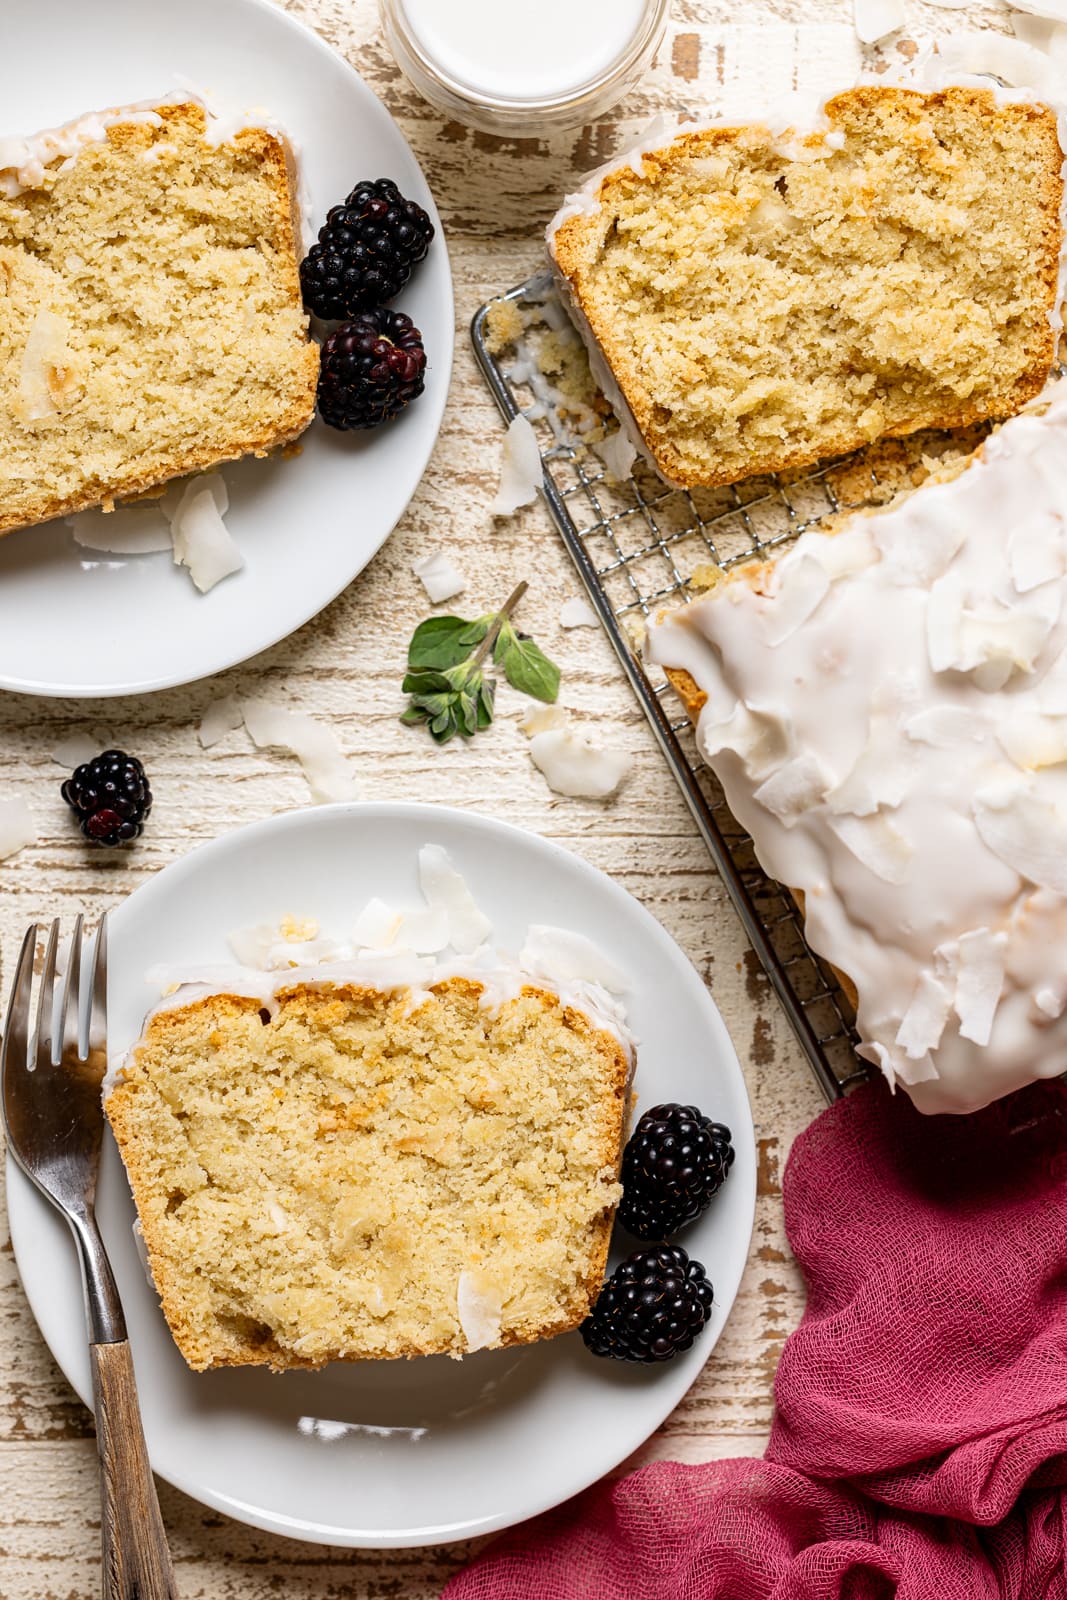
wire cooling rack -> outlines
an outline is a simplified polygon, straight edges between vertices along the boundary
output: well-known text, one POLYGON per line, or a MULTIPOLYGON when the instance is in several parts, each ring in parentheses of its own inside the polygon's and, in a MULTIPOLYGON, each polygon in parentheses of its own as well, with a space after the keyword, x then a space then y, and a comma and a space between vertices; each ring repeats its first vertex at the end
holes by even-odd
MULTIPOLYGON (((731 816, 715 779, 698 757, 691 728, 661 671, 644 667, 638 651, 644 624, 658 609, 687 593, 690 576, 702 566, 726 570, 744 560, 766 555, 842 509, 876 500, 879 476, 865 464, 833 463, 792 480, 765 478, 714 491, 687 492, 670 489, 640 463, 625 484, 610 478, 593 452, 568 442, 558 419, 549 417, 535 404, 544 471, 544 495, 551 515, 680 788, 755 951, 824 1093, 832 1101, 868 1074, 857 1055, 853 1011, 833 972, 811 950, 804 939, 802 919, 791 895, 759 868, 750 839, 731 816)), ((487 318, 501 301, 534 308, 554 296, 549 274, 541 274, 478 309, 471 330, 475 354, 506 422, 534 400, 517 362, 491 350, 487 318)))

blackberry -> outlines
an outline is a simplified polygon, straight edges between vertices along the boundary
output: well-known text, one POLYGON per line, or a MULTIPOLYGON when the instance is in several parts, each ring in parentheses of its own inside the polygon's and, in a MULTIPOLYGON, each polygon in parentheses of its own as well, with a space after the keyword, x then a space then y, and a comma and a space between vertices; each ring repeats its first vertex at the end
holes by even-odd
POLYGON ((420 332, 406 315, 383 308, 361 314, 331 333, 323 343, 318 388, 318 409, 325 423, 337 429, 373 428, 397 415, 423 391, 426 360, 420 332))
POLYGON ((710 1317, 714 1293, 701 1263, 691 1259, 680 1246, 659 1245, 633 1253, 618 1267, 601 1290, 592 1311, 579 1328, 584 1342, 593 1355, 646 1364, 668 1360, 690 1347, 710 1317))
POLYGON ((623 1196, 617 1215, 623 1226, 636 1237, 648 1241, 665 1239, 698 1217, 724 1182, 735 1157, 729 1128, 708 1119, 694 1106, 666 1104, 653 1107, 641 1117, 625 1149, 621 1169, 623 1196))
POLYGON ((142 763, 120 750, 107 750, 90 762, 80 765, 61 787, 62 797, 78 817, 82 833, 90 842, 104 846, 127 844, 142 834, 144 820, 151 812, 152 796, 142 763))
POLYGON ((405 198, 391 179, 359 182, 342 205, 332 207, 299 271, 305 307, 327 320, 343 320, 394 298, 407 282, 415 264, 425 256, 435 231, 427 213, 416 203, 405 198))

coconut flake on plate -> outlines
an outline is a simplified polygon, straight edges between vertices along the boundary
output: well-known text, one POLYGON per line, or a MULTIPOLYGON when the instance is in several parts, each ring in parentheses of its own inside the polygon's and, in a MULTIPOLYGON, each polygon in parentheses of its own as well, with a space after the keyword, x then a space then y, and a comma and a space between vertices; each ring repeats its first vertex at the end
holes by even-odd
POLYGON ((222 580, 243 568, 244 560, 223 519, 229 504, 225 482, 218 472, 191 478, 175 501, 169 491, 161 503, 170 522, 173 544, 174 562, 187 568, 197 589, 206 594, 222 580))
POLYGON ((172 533, 157 501, 119 507, 109 513, 98 507, 72 514, 64 518, 77 544, 91 551, 121 555, 135 555, 168 552, 173 549, 172 533))
POLYGON ((905 24, 906 16, 903 0, 854 0, 853 7, 854 28, 862 44, 874 44, 902 28, 905 24))
POLYGON ((483 1272, 464 1269, 459 1276, 457 1286, 457 1316, 466 1341, 468 1353, 494 1345, 500 1338, 503 1303, 500 1291, 483 1272))
POLYGON ((388 949, 395 941, 402 922, 402 915, 396 909, 377 897, 373 897, 362 909, 356 919, 352 932, 352 938, 355 946, 379 952, 388 949))
POLYGON ((306 775, 313 800, 320 803, 353 799, 356 795, 356 787, 345 756, 332 730, 306 713, 257 698, 242 701, 242 712, 245 725, 254 743, 259 747, 279 747, 289 750, 300 762, 306 775))
POLYGON ((278 938, 278 929, 270 924, 261 923, 232 930, 227 937, 227 942, 236 961, 242 966, 250 969, 267 968, 270 953, 278 938))
POLYGON ((485 942, 492 930, 492 922, 478 907, 466 881, 453 864, 447 852, 437 844, 426 844, 419 851, 419 872, 420 886, 430 908, 444 915, 447 922, 449 944, 460 954, 470 954, 485 942))
POLYGON ((22 849, 37 842, 38 833, 33 814, 25 800, 20 797, 0 798, 0 861, 6 860, 22 849))
POLYGON ((491 516, 508 516, 520 507, 533 502, 543 483, 543 467, 537 437, 531 422, 520 413, 509 423, 502 449, 500 482, 497 493, 489 508, 491 516))
POLYGON ((639 452, 624 429, 619 428, 605 439, 594 443, 592 447, 606 469, 609 477, 619 483, 625 483, 630 477, 639 452))
POLYGON ((573 598, 566 601, 560 609, 559 622, 561 627, 568 630, 585 627, 599 627, 599 618, 589 602, 582 598, 573 598))
POLYGON ((626 975, 610 960, 590 938, 573 930, 542 924, 533 924, 528 928, 524 945, 519 956, 519 964, 523 971, 546 980, 565 983, 575 981, 597 984, 611 994, 617 995, 626 992, 630 985, 626 975))
POLYGON ((465 590, 467 586, 467 579, 442 551, 432 551, 412 564, 412 571, 422 584, 431 602, 437 604, 452 598, 465 590))
POLYGON ((563 725, 530 736, 529 752, 533 762, 554 792, 569 797, 606 799, 615 793, 630 769, 632 759, 626 752, 598 747, 586 735, 563 725))
POLYGON ((228 694, 216 699, 209 704, 202 715, 198 730, 199 740, 203 748, 210 748, 219 742, 228 733, 241 727, 244 721, 242 708, 235 694, 228 694))

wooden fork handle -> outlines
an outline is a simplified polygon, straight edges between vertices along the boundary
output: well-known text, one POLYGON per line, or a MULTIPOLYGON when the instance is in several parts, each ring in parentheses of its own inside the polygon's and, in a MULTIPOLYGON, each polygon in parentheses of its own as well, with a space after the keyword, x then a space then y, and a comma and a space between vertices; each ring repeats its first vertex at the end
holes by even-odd
POLYGON ((90 1345, 102 1498, 103 1600, 177 1600, 177 1589, 141 1423, 129 1341, 90 1345))

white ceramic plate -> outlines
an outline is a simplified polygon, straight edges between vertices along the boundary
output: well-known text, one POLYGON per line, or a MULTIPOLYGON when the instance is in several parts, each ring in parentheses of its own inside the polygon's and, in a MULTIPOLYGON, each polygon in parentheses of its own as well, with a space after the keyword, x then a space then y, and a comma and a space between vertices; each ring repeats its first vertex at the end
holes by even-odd
MULTIPOLYGON (((137 1037, 151 995, 142 976, 150 964, 227 960, 226 932, 291 913, 315 916, 327 933, 347 934, 357 911, 371 895, 395 904, 418 904, 416 850, 428 840, 445 846, 493 923, 501 948, 518 950, 529 922, 548 922, 585 932, 635 983, 626 1003, 640 1044, 635 1088, 642 1108, 666 1099, 695 1103, 731 1127, 738 1156, 726 1186, 684 1237, 685 1247, 708 1268, 716 1298, 711 1323, 690 1352, 661 1367, 635 1367, 591 1357, 576 1333, 530 1347, 449 1358, 333 1365, 316 1373, 231 1369, 194 1376, 179 1357, 142 1269, 131 1232, 134 1210, 121 1162, 109 1135, 105 1144, 97 1211, 127 1313, 151 1459, 156 1472, 191 1496, 242 1521, 299 1538, 338 1545, 401 1546, 451 1540, 507 1526, 571 1496, 623 1461, 667 1417, 708 1359, 735 1297, 751 1235, 755 1190, 755 1138, 741 1070, 720 1015, 692 966, 651 915, 612 881, 557 846, 504 824, 449 809, 409 804, 357 804, 288 813, 242 829, 197 849, 153 878, 113 913, 109 1039, 113 1057, 137 1037)), ((23 1285, 44 1337, 74 1389, 87 1400, 90 1382, 79 1280, 67 1226, 8 1159, 11 1233, 23 1285)))
POLYGON ((345 435, 314 422, 303 438, 303 454, 288 460, 246 461, 224 469, 231 505, 226 521, 245 558, 246 568, 203 597, 167 553, 125 557, 95 554, 77 545, 63 520, 0 538, 0 687, 43 695, 104 696, 156 689, 209 676, 276 643, 314 616, 362 570, 395 526, 421 477, 440 428, 451 370, 454 316, 449 265, 439 219, 419 168, 399 129, 357 73, 315 34, 267 0, 31 0, 5 8, 0 70, 0 135, 37 131, 91 110, 166 96, 189 83, 235 107, 263 106, 288 130, 298 149, 315 229, 361 177, 389 176, 430 212, 438 231, 429 253, 395 303, 421 328, 429 357, 425 392, 405 414, 378 431, 345 435))

